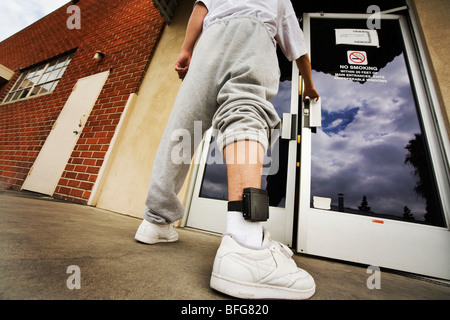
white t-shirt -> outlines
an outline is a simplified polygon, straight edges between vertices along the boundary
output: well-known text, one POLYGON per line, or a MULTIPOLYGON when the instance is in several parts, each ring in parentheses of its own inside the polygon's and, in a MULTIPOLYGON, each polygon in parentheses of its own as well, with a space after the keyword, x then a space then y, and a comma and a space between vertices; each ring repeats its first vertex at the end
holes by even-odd
POLYGON ((204 20, 203 28, 206 29, 212 22, 226 17, 237 16, 251 16, 256 18, 263 22, 269 33, 279 45, 288 60, 292 61, 307 53, 304 37, 290 0, 197 0, 196 3, 201 2, 208 8, 208 13, 204 20))

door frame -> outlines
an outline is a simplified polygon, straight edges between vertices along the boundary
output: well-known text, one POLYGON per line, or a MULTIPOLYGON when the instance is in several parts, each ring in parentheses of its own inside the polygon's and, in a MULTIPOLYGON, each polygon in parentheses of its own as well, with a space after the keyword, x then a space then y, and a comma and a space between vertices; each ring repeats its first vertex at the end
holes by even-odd
MULTIPOLYGON (((212 138, 212 131, 211 129, 206 132, 201 144, 199 146, 192 167, 192 173, 185 208, 185 214, 181 224, 182 227, 188 227, 222 235, 225 231, 226 223, 227 201, 199 197, 209 151, 210 142, 212 138)), ((288 163, 286 183, 286 199, 284 208, 270 207, 269 220, 263 224, 270 232, 272 238, 289 246, 293 245, 295 239, 293 234, 294 226, 294 213, 296 201, 295 197, 297 162, 297 134, 289 142, 288 163)), ((297 115, 299 107, 299 72, 294 62, 293 65, 291 83, 291 91, 290 110, 292 115, 297 115)))
MULTIPOLYGON (((450 279, 450 237, 449 226, 450 194, 448 169, 446 166, 449 150, 445 148, 445 139, 440 128, 444 125, 437 115, 438 111, 429 102, 424 78, 420 66, 425 62, 420 61, 405 17, 398 15, 381 15, 380 19, 395 19, 399 22, 405 44, 405 50, 412 78, 412 85, 416 93, 426 134, 434 167, 447 227, 438 227, 331 211, 314 208, 310 208, 311 164, 311 128, 301 128, 301 157, 297 251, 303 253, 410 272, 446 279, 450 279)), ((303 19, 303 28, 308 48, 310 48, 310 18, 368 19, 372 15, 362 14, 326 14, 305 13, 303 19)), ((311 61, 315 60, 312 54, 311 61)))

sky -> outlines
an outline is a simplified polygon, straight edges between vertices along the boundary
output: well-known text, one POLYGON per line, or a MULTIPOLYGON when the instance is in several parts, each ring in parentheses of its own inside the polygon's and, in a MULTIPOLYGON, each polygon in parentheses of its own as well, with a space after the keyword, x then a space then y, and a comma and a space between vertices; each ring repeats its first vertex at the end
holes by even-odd
POLYGON ((378 73, 387 83, 360 83, 347 80, 337 80, 332 76, 321 73, 316 74, 315 79, 322 89, 322 128, 312 138, 312 195, 332 198, 337 203, 337 193, 344 193, 345 207, 356 208, 361 203, 363 196, 367 197, 373 212, 387 214, 401 215, 406 204, 418 220, 422 220, 425 209, 424 199, 413 193, 417 180, 412 174, 412 168, 404 163, 407 152, 405 147, 415 134, 421 132, 403 55, 397 57, 378 73))
POLYGON ((69 0, 0 0, 0 41, 2 41, 37 21, 43 17, 59 8, 69 2, 69 0))

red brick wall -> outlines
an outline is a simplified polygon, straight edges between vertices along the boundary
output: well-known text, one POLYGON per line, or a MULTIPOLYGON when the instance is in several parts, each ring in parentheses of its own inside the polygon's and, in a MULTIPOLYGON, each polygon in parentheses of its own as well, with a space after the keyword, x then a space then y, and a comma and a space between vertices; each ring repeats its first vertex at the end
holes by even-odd
POLYGON ((7 104, 0 105, 0 188, 20 189, 52 127, 70 94, 74 85, 79 78, 110 70, 110 74, 81 134, 53 196, 59 198, 82 203, 87 202, 123 110, 130 94, 137 92, 160 36, 164 27, 164 22, 150 0, 131 0, 127 1, 105 0, 84 0, 77 3, 81 10, 81 29, 68 29, 65 22, 72 15, 65 10, 69 3, 25 29, 0 43, 0 63, 16 72, 9 83, 0 87, 0 102, 6 96, 20 74, 20 70, 48 60, 75 49, 75 54, 70 64, 54 92, 47 95, 7 104), (107 54, 100 63, 92 60, 97 49, 107 54))

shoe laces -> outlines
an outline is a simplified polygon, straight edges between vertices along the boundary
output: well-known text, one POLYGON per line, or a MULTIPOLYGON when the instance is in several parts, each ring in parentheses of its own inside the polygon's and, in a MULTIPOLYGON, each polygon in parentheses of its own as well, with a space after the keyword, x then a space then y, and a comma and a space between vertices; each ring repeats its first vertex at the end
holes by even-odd
POLYGON ((282 243, 278 241, 273 240, 270 235, 270 233, 266 230, 268 229, 263 228, 264 239, 263 243, 271 243, 270 247, 274 249, 272 250, 276 250, 278 247, 278 251, 282 253, 289 259, 293 256, 293 252, 292 251, 289 247, 282 243))
POLYGON ((273 244, 274 249, 277 248, 279 252, 280 252, 286 256, 290 260, 293 255, 293 251, 288 247, 284 244, 280 242, 276 241, 273 241, 274 245, 273 244))

